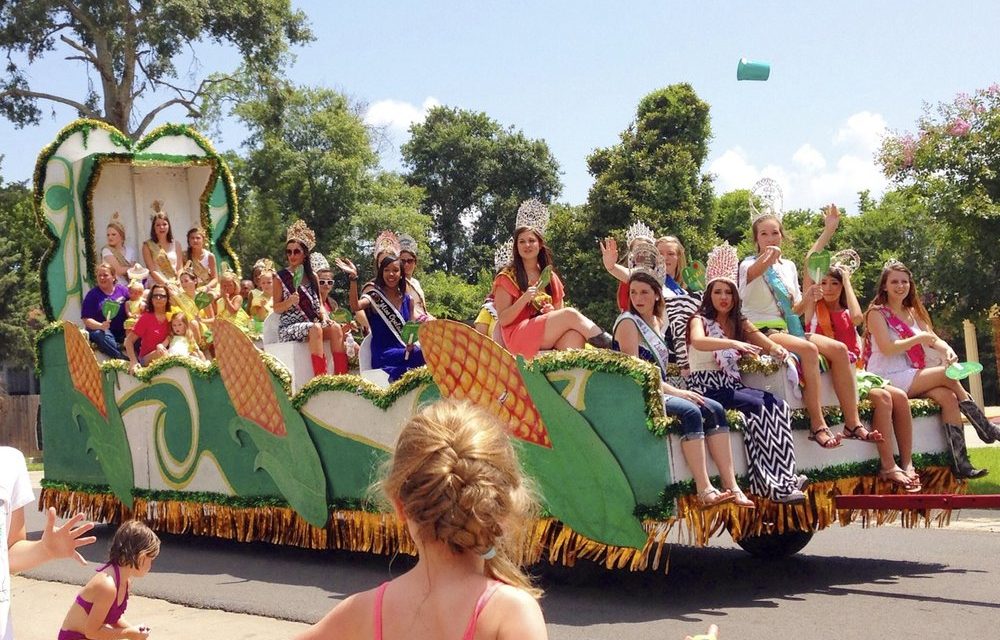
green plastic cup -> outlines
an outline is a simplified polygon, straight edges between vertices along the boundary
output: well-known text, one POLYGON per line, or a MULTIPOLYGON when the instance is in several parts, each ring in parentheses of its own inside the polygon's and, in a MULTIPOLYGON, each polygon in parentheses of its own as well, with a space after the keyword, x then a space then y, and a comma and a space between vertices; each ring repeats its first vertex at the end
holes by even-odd
POLYGON ((769 79, 770 67, 769 63, 758 61, 751 61, 745 58, 741 58, 738 64, 737 75, 737 80, 742 81, 746 80, 753 81, 765 81, 769 79))

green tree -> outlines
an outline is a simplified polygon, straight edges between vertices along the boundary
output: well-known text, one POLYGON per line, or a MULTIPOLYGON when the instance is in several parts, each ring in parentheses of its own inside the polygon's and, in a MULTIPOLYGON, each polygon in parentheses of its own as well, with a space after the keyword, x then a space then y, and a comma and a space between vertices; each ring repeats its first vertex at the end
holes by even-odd
POLYGON ((932 217, 948 224, 951 230, 943 239, 944 244, 959 242, 963 250, 956 256, 962 266, 976 268, 975 285, 965 273, 956 296, 957 312, 969 315, 979 314, 997 302, 1000 285, 1000 263, 996 259, 996 248, 1000 243, 1000 83, 970 95, 961 93, 952 101, 926 107, 914 133, 903 133, 887 138, 880 151, 879 159, 887 176, 897 184, 919 197, 932 217))
POLYGON ((4 184, 0 177, 0 227, 3 231, 0 241, 0 360, 14 366, 30 366, 32 359, 32 346, 34 333, 38 326, 38 311, 41 307, 38 271, 38 266, 44 247, 45 242, 35 223, 31 192, 23 183, 4 184))
POLYGON ((253 250, 265 255, 281 252, 281 239, 273 231, 298 218, 302 219, 317 233, 317 247, 328 252, 350 235, 351 217, 371 193, 373 173, 378 163, 369 134, 355 106, 342 94, 329 89, 302 87, 281 84, 272 86, 263 94, 243 94, 238 97, 233 112, 249 130, 249 136, 243 144, 247 155, 234 164, 237 178, 242 184, 242 223, 248 226, 240 235, 253 250))
POLYGON ((248 68, 262 74, 271 74, 283 64, 289 45, 303 43, 312 39, 304 12, 293 10, 289 0, 228 0, 222 3, 196 0, 34 0, 0 3, 0 49, 6 53, 9 62, 0 80, 0 113, 19 127, 37 124, 42 113, 38 101, 67 105, 84 116, 105 121, 135 140, 140 137, 162 110, 178 105, 197 115, 197 103, 206 90, 220 78, 205 78, 194 89, 186 85, 186 72, 179 74, 174 62, 194 41, 207 40, 236 47, 248 68), (83 62, 96 80, 78 94, 65 87, 44 90, 29 80, 28 66, 43 57, 68 53, 67 60, 83 62), (151 97, 162 98, 161 102, 140 115, 136 113, 137 102, 151 97))
POLYGON ((713 226, 713 231, 721 240, 725 240, 734 246, 740 245, 749 234, 751 211, 749 204, 750 191, 746 189, 740 189, 723 194, 716 199, 715 209, 716 213, 713 226))
POLYGON ((588 167, 595 180, 587 199, 593 214, 591 233, 598 237, 621 231, 638 219, 646 223, 658 233, 677 235, 692 254, 705 254, 713 244, 714 197, 711 177, 701 171, 706 158, 711 131, 708 103, 702 101, 689 84, 676 84, 650 93, 639 102, 635 120, 620 136, 620 142, 612 147, 597 150, 588 159, 588 167))
POLYGON ((484 113, 437 106, 429 112, 425 121, 411 126, 411 138, 401 149, 410 184, 421 187, 425 194, 423 210, 431 216, 436 265, 472 280, 477 277, 480 266, 491 262, 496 245, 510 236, 519 203, 531 197, 550 203, 561 191, 557 162, 544 141, 528 139, 522 132, 504 128, 484 113))

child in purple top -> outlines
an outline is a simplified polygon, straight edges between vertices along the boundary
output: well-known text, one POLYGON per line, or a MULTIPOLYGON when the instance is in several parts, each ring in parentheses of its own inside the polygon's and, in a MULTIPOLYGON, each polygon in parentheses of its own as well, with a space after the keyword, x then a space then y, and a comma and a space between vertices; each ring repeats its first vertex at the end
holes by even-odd
POLYGON ((90 339, 102 353, 117 359, 126 359, 119 345, 124 341, 125 335, 124 323, 126 318, 126 303, 128 299, 128 288, 116 281, 114 269, 110 265, 102 263, 96 270, 97 286, 91 289, 84 298, 81 311, 82 319, 90 339), (110 319, 106 318, 103 309, 104 304, 108 299, 119 303, 118 312, 110 319))
POLYGON ((57 640, 85 640, 98 637, 99 631, 115 631, 114 636, 104 635, 129 640, 145 640, 149 634, 149 627, 130 625, 121 618, 127 607, 130 581, 146 575, 159 552, 160 542, 155 533, 139 520, 130 520, 122 524, 114 535, 109 552, 109 562, 98 569, 98 573, 81 590, 63 621, 57 640))

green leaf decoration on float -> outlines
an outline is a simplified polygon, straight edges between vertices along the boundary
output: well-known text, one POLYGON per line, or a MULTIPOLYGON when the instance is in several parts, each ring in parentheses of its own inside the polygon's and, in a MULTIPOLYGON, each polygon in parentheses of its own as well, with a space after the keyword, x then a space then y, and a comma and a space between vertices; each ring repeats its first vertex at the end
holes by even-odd
POLYGON ((972 375, 977 374, 983 371, 983 365, 978 362, 958 362, 947 367, 945 373, 948 378, 956 380, 962 380, 972 375))
POLYGON ((340 307, 331 313, 331 318, 335 321, 341 324, 345 324, 349 323, 353 320, 353 316, 351 312, 346 308, 340 307))

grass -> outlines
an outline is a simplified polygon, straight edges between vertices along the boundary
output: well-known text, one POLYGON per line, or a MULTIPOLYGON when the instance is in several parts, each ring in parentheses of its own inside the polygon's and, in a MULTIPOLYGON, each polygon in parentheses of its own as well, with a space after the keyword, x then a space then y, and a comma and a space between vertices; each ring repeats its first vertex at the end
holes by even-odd
POLYGON ((38 471, 44 471, 44 464, 41 462, 27 462, 27 468, 29 472, 38 471))
POLYGON ((1000 494, 1000 447, 982 447, 969 449, 970 458, 974 467, 979 468, 987 468, 990 472, 989 476, 969 481, 969 494, 1000 494))

